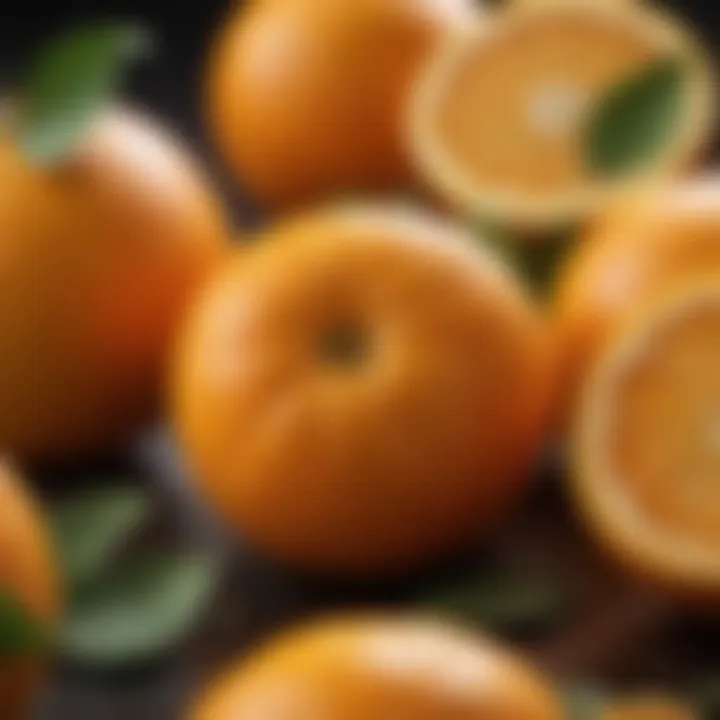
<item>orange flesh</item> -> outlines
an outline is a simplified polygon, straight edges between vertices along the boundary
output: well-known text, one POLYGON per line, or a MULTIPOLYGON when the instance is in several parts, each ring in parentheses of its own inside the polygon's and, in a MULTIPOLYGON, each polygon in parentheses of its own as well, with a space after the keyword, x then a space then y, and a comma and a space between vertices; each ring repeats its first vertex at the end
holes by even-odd
POLYGON ((611 455, 615 462, 614 473, 622 482, 624 491, 636 510, 641 508, 646 520, 675 534, 717 548, 720 544, 720 373, 720 303, 699 307, 664 327, 650 338, 642 353, 626 371, 618 386, 612 426, 611 455))
POLYGON ((562 12, 539 14, 521 25, 507 29, 476 48, 464 58, 464 65, 448 85, 437 121, 439 134, 453 163, 463 168, 475 185, 545 197, 566 192, 587 183, 580 153, 581 132, 590 102, 618 82, 660 56, 659 48, 637 26, 599 13, 573 12, 565 7, 562 12))

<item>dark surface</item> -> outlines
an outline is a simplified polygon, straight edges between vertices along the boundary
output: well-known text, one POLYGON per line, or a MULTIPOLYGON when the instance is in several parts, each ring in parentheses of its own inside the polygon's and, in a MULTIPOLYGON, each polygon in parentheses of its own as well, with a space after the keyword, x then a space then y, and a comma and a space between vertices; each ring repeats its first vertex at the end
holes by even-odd
MULTIPOLYGON (((343 603, 390 602, 409 599, 438 577, 420 578, 396 587, 340 588, 291 574, 238 548, 239 544, 224 537, 189 491, 169 445, 163 438, 154 437, 130 454, 124 472, 147 479, 157 489, 163 520, 159 535, 212 550, 226 558, 227 580, 211 614, 189 645, 158 666, 118 677, 60 665, 39 717, 47 720, 178 720, 199 683, 225 658, 237 656, 268 631, 311 611, 343 603)), ((551 488, 528 502, 531 507, 490 546, 501 562, 542 570, 563 568, 587 602, 549 635, 528 641, 525 646, 542 662, 563 675, 614 677, 662 683, 695 673, 698 667, 720 668, 717 637, 705 622, 691 623, 605 571, 564 512, 551 488)), ((223 0, 186 0, 164 3, 154 0, 92 0, 53 2, 5 0, 0 17, 0 74, 12 79, 32 48, 61 27, 81 19, 111 16, 144 20, 154 29, 158 42, 158 55, 135 74, 127 93, 162 116, 195 144, 198 150, 212 163, 201 129, 200 104, 203 58, 213 29, 227 8, 223 0)), ((667 4, 682 13, 716 51, 720 40, 720 9, 714 0, 678 0, 667 4)), ((41 481, 49 497, 55 496, 99 474, 69 470, 41 481)), ((229 191, 240 224, 247 221, 246 204, 229 191)))
MULTIPOLYGON (((185 645, 151 666, 121 673, 103 673, 59 663, 35 720, 185 720, 187 707, 203 684, 227 662, 238 659, 264 636, 307 615, 343 607, 411 607, 468 572, 479 578, 484 569, 501 567, 524 576, 540 577, 569 591, 570 602, 562 616, 535 629, 503 633, 553 676, 565 683, 610 683, 615 687, 680 689, 720 672, 720 629, 715 620, 691 617, 645 589, 634 586, 604 564, 566 509, 556 466, 537 478, 535 489, 510 521, 478 549, 424 574, 397 582, 363 586, 342 585, 298 575, 261 557, 226 535, 191 491, 173 448, 161 432, 147 438, 115 472, 151 483, 156 493, 160 519, 156 532, 144 540, 147 545, 170 541, 207 550, 224 559, 225 580, 208 614, 185 645)), ((97 484, 97 473, 72 473, 43 478, 42 484, 50 501, 87 481, 97 484)))

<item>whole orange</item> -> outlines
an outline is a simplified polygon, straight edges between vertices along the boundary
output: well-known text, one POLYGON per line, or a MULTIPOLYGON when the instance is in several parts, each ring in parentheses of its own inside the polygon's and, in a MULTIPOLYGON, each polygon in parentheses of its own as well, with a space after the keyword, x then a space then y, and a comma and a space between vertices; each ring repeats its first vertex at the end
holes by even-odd
MULTIPOLYGON (((57 622, 61 604, 57 562, 52 551, 45 522, 34 500, 27 491, 22 481, 4 462, 0 467, 0 593, 19 603, 32 620, 51 630, 57 622)), ((34 699, 42 673, 42 662, 31 654, 20 657, 3 656, 0 660, 0 716, 7 720, 24 720, 34 699)))
POLYGON ((190 714, 188 720, 364 720, 388 718, 395 720, 560 720, 564 716, 558 696, 542 675, 514 653, 460 630, 438 623, 407 618, 377 617, 327 620, 303 627, 276 640, 213 684, 190 714))
POLYGON ((225 21, 213 50, 209 72, 208 107, 209 121, 218 146, 230 166, 258 199, 277 209, 348 192, 405 188, 413 178, 402 135, 405 99, 420 66, 450 30, 467 20, 472 3, 468 0, 269 0, 238 9, 225 21))
POLYGON ((316 570, 346 573, 404 570, 433 557, 492 523, 525 485, 543 436, 549 381, 545 327, 520 285, 502 264, 458 228, 421 211, 361 204, 328 209, 278 226, 256 244, 254 252, 243 252, 206 292, 191 318, 180 347, 174 397, 176 425, 201 489, 227 519, 257 543, 282 558, 316 570))
POLYGON ((26 160, 6 135, 0 145, 0 445, 14 453, 45 458, 99 450, 124 439, 148 414, 158 388, 169 342, 190 297, 221 257, 228 232, 217 198, 185 151, 168 137, 167 131, 132 112, 117 110, 100 118, 72 159, 54 166, 37 166, 26 160))
POLYGON ((555 324, 560 370, 564 388, 561 416, 566 417, 574 405, 579 386, 614 328, 637 306, 673 285, 714 270, 720 272, 720 177, 707 176, 670 184, 649 191, 626 202, 589 230, 561 272, 556 293, 555 324))

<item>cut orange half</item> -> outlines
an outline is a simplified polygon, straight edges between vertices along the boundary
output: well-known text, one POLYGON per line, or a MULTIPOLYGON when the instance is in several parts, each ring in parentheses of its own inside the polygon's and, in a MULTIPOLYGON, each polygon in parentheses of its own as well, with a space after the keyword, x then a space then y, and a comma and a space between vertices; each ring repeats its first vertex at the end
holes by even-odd
POLYGON ((410 111, 410 142, 418 169, 432 189, 446 201, 469 213, 513 224, 540 228, 582 218, 598 209, 628 185, 673 174, 690 163, 704 145, 711 128, 713 115, 713 86, 709 60, 693 36, 678 21, 637 3, 554 1, 508 7, 457 34, 434 57, 414 88, 410 111), (677 63, 680 75, 676 113, 658 148, 630 172, 608 178, 587 166, 587 129, 598 111, 620 88, 665 62, 677 63))
POLYGON ((684 597, 720 597, 720 275, 684 287, 644 308, 610 343, 588 379, 582 395, 576 429, 575 468, 572 485, 580 508, 596 538, 636 575, 650 579, 684 597))

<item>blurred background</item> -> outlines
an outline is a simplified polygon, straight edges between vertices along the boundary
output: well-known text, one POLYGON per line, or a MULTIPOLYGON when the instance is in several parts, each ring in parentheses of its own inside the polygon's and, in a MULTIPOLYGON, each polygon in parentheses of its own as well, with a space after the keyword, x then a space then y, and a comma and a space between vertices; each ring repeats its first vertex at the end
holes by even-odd
MULTIPOLYGON (((199 100, 206 54, 213 32, 229 6, 226 0, 182 0, 173 3, 156 0, 71 0, 49 3, 38 0, 4 0, 0 30, 0 84, 11 83, 31 51, 60 29, 82 20, 111 17, 139 20, 148 25, 156 39, 156 55, 132 73, 126 94, 161 115, 167 122, 192 142, 210 165, 241 217, 251 212, 249 200, 233 197, 204 135, 199 100)), ((248 562, 230 579, 235 589, 226 592, 227 602, 221 600, 201 646, 159 668, 147 668, 126 677, 92 675, 74 668, 62 668, 40 717, 44 720, 118 720, 133 716, 135 720, 177 720, 186 696, 191 693, 206 664, 215 661, 220 646, 252 640, 278 619, 344 598, 341 590, 309 585, 248 562), (237 606, 238 587, 252 597, 244 607, 237 606)), ((664 0, 663 4, 678 13, 704 38, 708 47, 720 58, 720 4, 715 0, 664 0)), ((170 457, 159 444, 150 451, 149 472, 167 478, 171 484, 177 476, 170 457)), ((174 490, 162 490, 172 497, 174 490)))
POLYGON ((197 136, 199 131, 199 120, 196 116, 197 99, 202 71, 204 53, 210 41, 212 31, 227 10, 228 4, 225 0, 203 0, 199 2, 158 2, 154 0, 75 0, 59 3, 49 3, 38 0, 10 0, 3 5, 0 33, 0 67, 5 79, 12 77, 29 53, 45 39, 61 28, 84 20, 109 17, 144 21, 153 31, 158 42, 155 57, 133 76, 129 89, 130 94, 175 119, 176 123, 186 131, 197 136))
MULTIPOLYGON (((203 135, 197 99, 200 92, 205 53, 214 29, 232 4, 224 0, 188 0, 184 2, 161 2, 157 0, 69 0, 51 3, 40 0, 4 0, 0 27, 0 74, 10 78, 26 56, 37 45, 60 28, 77 21, 107 16, 143 20, 153 29, 158 42, 157 53, 153 60, 133 74, 128 91, 132 97, 145 102, 151 107, 168 116, 169 120, 197 142, 202 142, 203 135)), ((714 52, 720 57, 720 5, 714 0, 662 0, 659 4, 675 10, 695 28, 714 52)), ((243 5, 242 0, 233 5, 243 5)))

